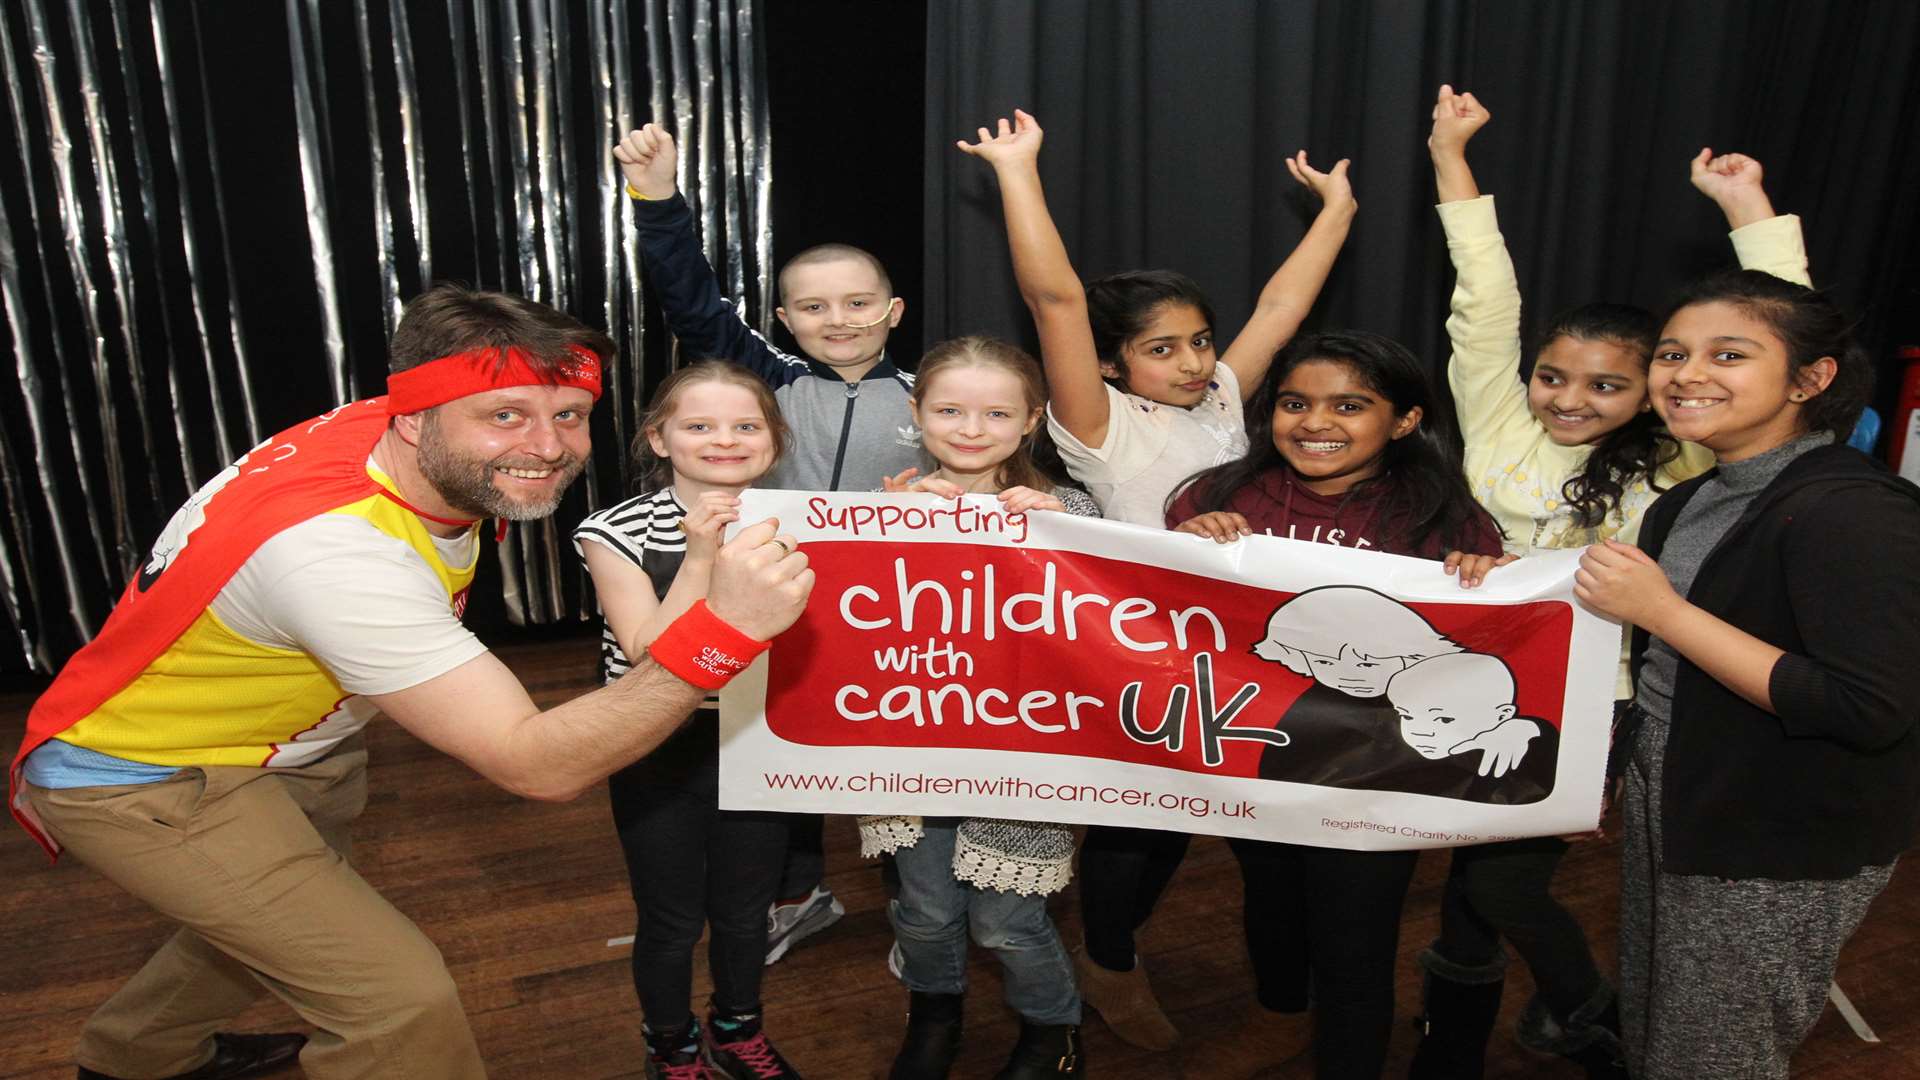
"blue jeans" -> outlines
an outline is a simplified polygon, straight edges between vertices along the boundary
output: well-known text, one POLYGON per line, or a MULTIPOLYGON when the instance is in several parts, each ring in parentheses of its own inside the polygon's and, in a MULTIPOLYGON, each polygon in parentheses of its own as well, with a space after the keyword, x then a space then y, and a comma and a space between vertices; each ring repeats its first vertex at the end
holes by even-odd
POLYGON ((911 991, 960 995, 965 990, 969 927, 974 941, 994 952, 1003 966, 1006 1004, 1029 1022, 1037 1024, 1079 1024, 1081 1005, 1070 959, 1046 910, 1046 897, 975 888, 954 878, 952 867, 958 818, 925 818, 923 838, 912 847, 899 850, 894 856, 901 881, 899 895, 888 907, 903 959, 903 979, 911 991))

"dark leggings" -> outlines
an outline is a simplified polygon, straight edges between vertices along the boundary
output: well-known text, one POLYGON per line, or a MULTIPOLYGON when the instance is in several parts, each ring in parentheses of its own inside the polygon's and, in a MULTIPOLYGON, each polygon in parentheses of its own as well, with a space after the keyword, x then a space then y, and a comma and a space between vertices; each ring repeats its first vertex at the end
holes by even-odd
POLYGON ((1185 855, 1191 834, 1148 829, 1096 825, 1089 827, 1079 856, 1080 899, 1087 954, 1094 963, 1113 971, 1131 970, 1136 952, 1134 933, 1146 922, 1185 855))
POLYGON ((1245 890, 1243 916, 1260 1005, 1277 1012, 1303 1012, 1311 1003, 1315 1013, 1315 1075, 1318 1080, 1376 1080, 1384 1066, 1392 1030, 1396 966, 1401 908, 1418 859, 1418 852, 1359 852, 1232 838, 1228 842, 1241 865, 1245 890))
POLYGON ((1468 967, 1483 967, 1498 960, 1500 938, 1506 938, 1529 967, 1541 999, 1561 1021, 1590 1000, 1602 981, 1581 926, 1549 892, 1550 881, 1570 845, 1554 837, 1547 837, 1455 848, 1441 908, 1441 930, 1433 950, 1450 963, 1468 967))
POLYGON ((778 885, 789 834, 784 815, 717 810, 717 732, 712 713, 696 713, 686 726, 647 757, 609 777, 609 792, 638 916, 632 959, 633 980, 650 1030, 678 1030, 690 1019, 693 951, 706 923, 712 928, 709 950, 715 1010, 724 1014, 758 1012, 767 938, 767 911, 778 885))

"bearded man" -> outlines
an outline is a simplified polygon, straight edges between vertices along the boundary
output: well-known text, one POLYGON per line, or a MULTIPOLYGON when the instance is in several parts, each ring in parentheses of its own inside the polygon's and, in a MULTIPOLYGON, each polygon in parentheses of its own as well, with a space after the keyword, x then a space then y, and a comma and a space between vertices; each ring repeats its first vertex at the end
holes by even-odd
POLYGON ((453 983, 434 944, 348 865, 349 827, 366 802, 364 725, 381 713, 506 789, 533 799, 568 800, 648 752, 798 617, 813 583, 805 558, 771 520, 744 529, 718 553, 709 597, 672 626, 622 680, 549 710, 538 710, 516 678, 459 621, 478 556, 483 519, 532 520, 551 515, 590 453, 588 419, 613 342, 563 313, 511 295, 440 285, 408 304, 391 344, 388 395, 345 405, 270 438, 207 484, 174 517, 97 638, 73 657, 34 708, 10 777, 13 813, 56 857, 63 847, 182 927, 86 1024, 76 1051, 80 1078, 229 1078, 270 1070, 297 1055, 311 1078, 471 1078, 485 1073, 453 983), (315 1035, 229 1035, 218 1030, 265 988, 315 1027, 315 1035))

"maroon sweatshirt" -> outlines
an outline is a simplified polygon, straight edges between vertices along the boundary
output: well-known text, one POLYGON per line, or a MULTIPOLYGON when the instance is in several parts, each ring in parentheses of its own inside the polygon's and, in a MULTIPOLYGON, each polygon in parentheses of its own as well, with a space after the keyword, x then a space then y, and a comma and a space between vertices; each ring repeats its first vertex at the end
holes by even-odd
MULTIPOLYGON (((1242 514, 1256 533, 1430 559, 1442 559, 1454 548, 1472 554, 1501 554, 1502 538, 1494 519, 1477 502, 1465 537, 1430 536, 1417 545, 1407 533, 1407 522, 1391 519, 1382 509, 1392 479, 1367 485, 1358 491, 1330 496, 1316 494, 1297 482, 1291 468, 1279 464, 1257 475, 1252 482, 1231 493, 1225 509, 1242 514)), ((1174 528, 1198 514, 1192 486, 1180 493, 1167 515, 1167 527, 1174 528)))

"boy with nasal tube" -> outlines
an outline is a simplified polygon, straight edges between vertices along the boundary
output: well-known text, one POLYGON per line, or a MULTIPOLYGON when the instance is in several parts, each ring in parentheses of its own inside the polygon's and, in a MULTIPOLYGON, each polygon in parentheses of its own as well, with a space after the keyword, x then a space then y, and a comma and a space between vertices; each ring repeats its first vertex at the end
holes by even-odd
MULTIPOLYGON (((914 376, 896 366, 886 352, 888 334, 904 315, 905 301, 894 295, 884 267, 872 254, 848 244, 821 244, 794 255, 780 270, 777 315, 793 336, 801 355, 783 352, 750 328, 723 295, 711 265, 702 254, 689 205, 677 190, 677 149, 673 136, 654 123, 623 137, 614 149, 634 211, 643 265, 672 331, 686 355, 718 358, 742 366, 770 385, 792 431, 792 449, 763 481, 764 488, 877 491, 883 479, 925 462, 910 405, 914 376)), ((767 963, 774 963, 799 941, 827 928, 844 914, 844 907, 823 884, 822 816, 794 814, 791 852, 777 902, 769 911, 770 930, 767 963)))

